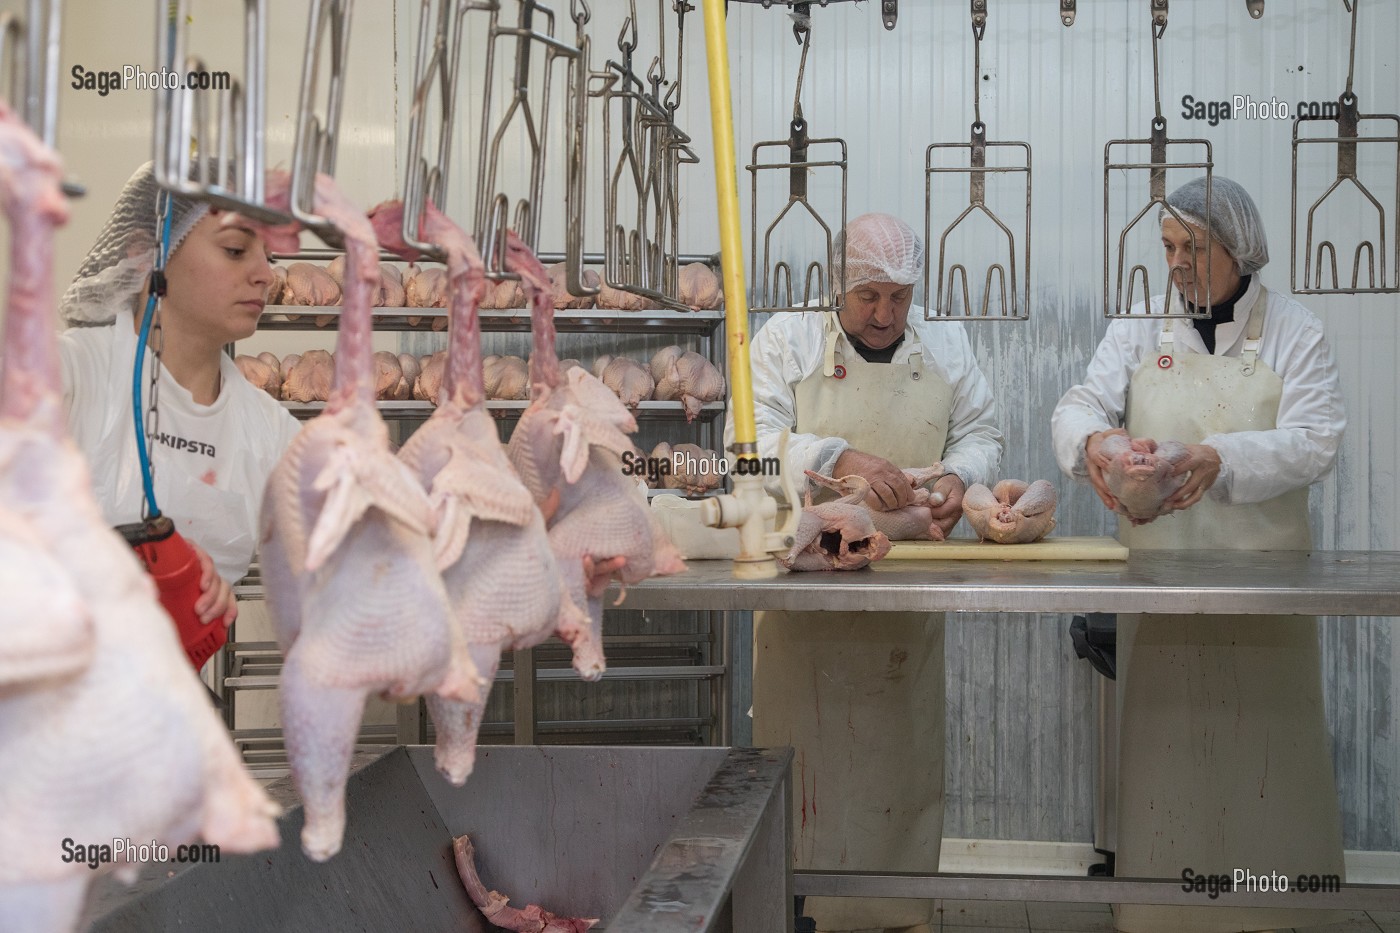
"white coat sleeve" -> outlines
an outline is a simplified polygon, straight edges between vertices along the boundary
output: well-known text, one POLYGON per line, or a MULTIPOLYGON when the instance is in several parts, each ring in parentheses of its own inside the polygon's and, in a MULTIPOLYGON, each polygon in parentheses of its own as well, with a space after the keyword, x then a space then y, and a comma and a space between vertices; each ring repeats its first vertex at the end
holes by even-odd
MULTIPOLYGON (((806 345, 800 332, 775 318, 753 338, 750 355, 757 438, 760 458, 777 457, 782 433, 795 427, 796 414, 795 387, 806 376, 803 357, 812 356, 812 348, 806 345)), ((828 476, 840 455, 850 446, 841 438, 793 432, 789 437, 788 462, 782 469, 792 469, 798 490, 804 488, 803 470, 809 469, 828 476)), ((776 497, 782 497, 781 477, 769 475, 765 480, 766 489, 776 497)), ((732 445, 735 436, 732 411, 726 423, 725 439, 726 447, 732 445)))
POLYGON ((961 374, 952 386, 953 396, 947 438, 942 459, 945 472, 958 474, 966 488, 978 482, 990 486, 995 481, 1004 449, 1004 438, 997 426, 995 401, 989 385, 978 364, 965 330, 959 328, 960 345, 964 358, 961 374))
POLYGON ((1086 482, 1088 477, 1085 461, 1085 444, 1089 436, 1100 431, 1123 427, 1125 422, 1128 385, 1142 358, 1147 337, 1136 322, 1120 320, 1111 323, 1090 362, 1084 382, 1069 389, 1056 405, 1051 420, 1052 441, 1057 463, 1067 476, 1086 482))
POLYGON ((1320 480, 1332 467, 1347 423, 1337 366, 1319 322, 1314 318, 1306 322, 1281 350, 1274 367, 1284 383, 1274 430, 1236 432, 1206 436, 1201 442, 1216 449, 1222 460, 1222 470, 1207 494, 1229 505, 1261 502, 1320 480))

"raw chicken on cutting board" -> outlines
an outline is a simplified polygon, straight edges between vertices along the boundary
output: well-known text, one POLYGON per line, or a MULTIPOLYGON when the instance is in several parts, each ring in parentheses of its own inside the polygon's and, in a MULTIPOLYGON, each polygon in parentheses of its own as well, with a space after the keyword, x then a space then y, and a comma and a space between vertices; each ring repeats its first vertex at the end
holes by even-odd
POLYGON ((1055 527, 1054 515, 1057 499, 1056 487, 1044 479, 1029 484, 1020 480, 1009 479, 999 482, 992 490, 982 484, 975 484, 967 489, 963 502, 964 516, 981 540, 988 540, 1001 544, 1027 544, 1040 540, 1055 527))

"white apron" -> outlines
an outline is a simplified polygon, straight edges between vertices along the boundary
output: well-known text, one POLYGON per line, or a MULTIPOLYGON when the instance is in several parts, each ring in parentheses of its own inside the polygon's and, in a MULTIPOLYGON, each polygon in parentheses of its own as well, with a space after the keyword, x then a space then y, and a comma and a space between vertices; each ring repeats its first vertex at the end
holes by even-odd
MULTIPOLYGON (((755 745, 795 747, 793 810, 794 867, 798 869, 930 872, 938 870, 943 818, 944 698, 944 621, 941 613, 894 613, 762 612, 755 615, 753 734, 755 745)), ((927 466, 943 456, 953 389, 935 373, 923 370, 922 350, 916 345, 907 364, 866 363, 840 336, 836 315, 826 312, 826 354, 823 367, 796 386, 796 431, 843 437, 856 449, 885 457, 900 467, 927 466)), ((807 898, 805 909, 820 931, 924 929, 934 916, 934 901, 925 899, 807 898)))
MULTIPOLYGON (((1197 874, 1229 874, 1237 867, 1259 874, 1343 874, 1341 826, 1323 706, 1317 619, 1297 616, 1151 615, 1121 616, 1118 640, 1119 763, 1117 876, 1179 879, 1187 867, 1197 874)), ((1283 380, 1256 357, 1268 303, 1262 287, 1246 327, 1242 356, 1228 357, 1174 351, 1172 328, 1191 324, 1174 319, 1164 329, 1158 351, 1145 359, 1130 383, 1126 429, 1133 436, 1195 444, 1211 434, 1275 428, 1283 380)), ((1206 497, 1193 506, 1137 527, 1120 520, 1120 538, 1132 549, 1217 549, 1304 550, 1310 547, 1306 487, 1258 504, 1226 506, 1206 497)), ((1230 933, 1325 924, 1345 917, 1341 911, 1116 905, 1116 928, 1131 933, 1230 933)))
MULTIPOLYGON (((181 536, 200 545, 209 554, 221 576, 232 585, 245 574, 256 547, 256 530, 247 496, 203 482, 173 464, 162 464, 164 451, 158 443, 152 445, 155 494, 163 513, 171 518, 181 536)), ((112 345, 109 373, 126 375, 113 380, 127 389, 107 397, 101 437, 89 453, 95 494, 107 520, 114 525, 139 521, 142 516, 142 485, 129 388, 137 340, 120 318, 115 326, 122 328, 112 345)), ((226 469, 245 473, 250 471, 234 462, 237 457, 253 457, 250 452, 226 453, 226 469)), ((220 360, 222 379, 242 378, 240 373, 220 360)), ((162 373, 162 392, 178 387, 166 373, 162 373)), ((147 379, 155 362, 148 349, 144 372, 147 379)), ((149 383, 142 395, 149 402, 149 383)))

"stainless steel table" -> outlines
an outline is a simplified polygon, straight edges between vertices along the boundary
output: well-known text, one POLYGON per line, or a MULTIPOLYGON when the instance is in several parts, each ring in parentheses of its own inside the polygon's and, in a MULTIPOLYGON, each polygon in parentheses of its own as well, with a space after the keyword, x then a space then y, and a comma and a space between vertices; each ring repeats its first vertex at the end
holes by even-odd
MULTIPOLYGON (((689 561, 686 574, 648 580, 627 589, 624 606, 631 609, 1008 612, 1059 613, 1075 612, 1369 616, 1400 616, 1400 552, 1348 551, 1280 552, 1221 551, 1139 552, 1122 561, 887 561, 858 572, 786 573, 770 580, 735 580, 729 561, 689 561)), ((1347 885, 1335 893, 1243 894, 1211 901, 1182 892, 1180 879, 1099 879, 1052 876, 797 872, 795 893, 971 899, 1006 899, 1114 903, 1273 905, 1321 908, 1400 910, 1400 885, 1347 885)), ((617 600, 616 586, 608 594, 609 605, 617 600)))
MULTIPOLYGON (((1009 612, 1061 613, 1066 612, 1261 614, 1400 616, 1400 552, 1346 551, 1284 552, 1216 551, 1180 552, 1136 552, 1126 561, 887 561, 857 572, 786 573, 770 580, 739 580, 732 577, 730 561, 690 561, 688 573, 649 580, 628 588, 624 605, 630 609, 649 609, 1009 612)), ((611 605, 618 593, 614 586, 607 600, 611 605)))

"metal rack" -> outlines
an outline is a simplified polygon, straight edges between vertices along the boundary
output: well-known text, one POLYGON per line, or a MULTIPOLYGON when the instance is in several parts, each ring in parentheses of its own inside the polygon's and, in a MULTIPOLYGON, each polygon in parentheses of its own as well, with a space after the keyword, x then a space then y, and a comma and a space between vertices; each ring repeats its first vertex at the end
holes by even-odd
POLYGON ((989 141, 980 110, 981 46, 987 23, 987 0, 972 0, 971 19, 974 42, 973 92, 974 116, 968 143, 933 143, 927 148, 925 166, 925 218, 924 307, 926 320, 984 320, 1020 321, 1029 319, 1032 178, 1030 144, 1017 141, 989 141), (980 310, 975 313, 969 291, 968 268, 961 263, 948 264, 948 243, 955 230, 978 214, 993 224, 1007 248, 996 252, 1007 259, 1005 264, 996 260, 987 265, 980 310), (944 230, 939 238, 936 286, 929 272, 932 258, 933 180, 941 172, 968 176, 968 204, 944 230), (996 177, 1024 175, 1024 225, 1020 251, 1013 230, 987 205, 987 175, 996 177), (1023 152, 1023 163, 1014 165, 987 165, 988 152, 1023 152), (968 166, 935 165, 936 153, 968 151, 968 166), (992 301, 994 279, 998 283, 1000 299, 995 314, 992 301), (956 285, 961 280, 960 302, 956 285))
MULTIPOLYGON (((1125 291, 1123 279, 1128 250, 1128 238, 1133 229, 1156 208, 1169 214, 1188 231, 1190 252, 1195 253, 1196 237, 1191 225, 1166 201, 1166 175, 1168 170, 1197 169, 1205 171, 1207 193, 1205 237, 1209 242, 1210 188, 1213 166, 1211 143, 1205 139, 1169 139, 1161 107, 1159 43, 1165 32, 1168 20, 1168 0, 1150 0, 1155 113, 1149 138, 1111 140, 1105 145, 1104 168, 1104 316, 1108 318, 1209 318, 1212 306, 1208 295, 1204 305, 1193 310, 1181 300, 1173 279, 1169 274, 1162 313, 1154 314, 1151 309, 1152 291, 1147 267, 1140 263, 1131 266, 1125 291), (1111 177, 1114 171, 1148 171, 1148 199, 1120 232, 1117 241, 1116 283, 1110 300, 1110 265, 1114 252, 1110 249, 1111 177), (1115 150, 1144 146, 1150 149, 1149 161, 1143 162, 1123 156, 1124 161, 1114 161, 1115 150), (1168 158, 1169 152, 1184 148, 1205 151, 1202 159, 1172 162, 1168 158), (1144 311, 1136 315, 1132 312, 1140 276, 1144 311)), ((1211 273, 1210 254, 1207 250, 1204 281, 1209 281, 1211 273)))
POLYGON ((1361 114, 1354 84, 1358 11, 1361 0, 1342 0, 1351 17, 1348 76, 1345 89, 1338 99, 1337 117, 1299 115, 1294 120, 1292 142, 1290 271, 1292 292, 1300 294, 1400 294, 1400 114, 1361 114), (1323 204, 1343 191, 1344 182, 1362 199, 1361 206, 1376 219, 1376 239, 1362 239, 1355 248, 1349 287, 1338 277, 1337 246, 1329 239, 1323 239, 1314 246, 1315 218, 1323 204), (1336 146, 1336 174, 1331 184, 1307 211, 1300 283, 1298 263, 1299 229, 1299 156, 1308 146, 1336 146), (1390 214, 1359 176, 1359 154, 1363 145, 1368 153, 1382 149, 1397 162, 1393 203, 1387 198, 1390 214), (1330 136, 1305 136, 1302 131, 1307 123, 1336 122, 1336 132, 1330 136), (1390 124, 1389 135, 1362 136, 1362 124, 1369 121, 1390 124), (1330 287, 1324 283, 1324 269, 1330 267, 1330 287), (1393 255, 1387 256, 1387 236, 1391 239, 1393 255))

